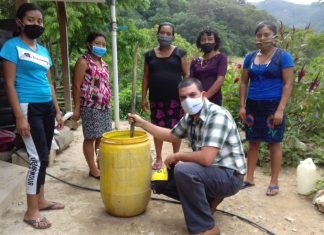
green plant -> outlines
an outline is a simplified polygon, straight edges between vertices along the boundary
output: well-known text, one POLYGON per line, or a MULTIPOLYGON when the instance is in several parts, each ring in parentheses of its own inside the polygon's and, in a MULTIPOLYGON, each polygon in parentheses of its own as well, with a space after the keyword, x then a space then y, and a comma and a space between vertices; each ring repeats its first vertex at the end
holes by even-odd
MULTIPOLYGON (((285 136, 283 144, 283 152, 284 156, 283 161, 284 165, 289 165, 296 166, 300 160, 310 157, 313 158, 314 162, 320 165, 324 165, 324 150, 323 146, 324 142, 324 133, 320 130, 324 130, 324 113, 323 115, 324 104, 323 95, 324 97, 323 83, 320 82, 324 75, 324 56, 321 54, 311 58, 307 54, 310 48, 315 48, 319 51, 323 50, 323 44, 315 44, 308 45, 314 41, 312 40, 307 41, 307 38, 314 38, 313 34, 308 27, 302 30, 297 30, 294 28, 285 28, 281 24, 280 32, 278 40, 281 47, 290 51, 293 56, 295 62, 294 83, 293 91, 285 111, 287 116, 287 120, 285 136)), ((312 51, 311 55, 315 55, 312 51)))

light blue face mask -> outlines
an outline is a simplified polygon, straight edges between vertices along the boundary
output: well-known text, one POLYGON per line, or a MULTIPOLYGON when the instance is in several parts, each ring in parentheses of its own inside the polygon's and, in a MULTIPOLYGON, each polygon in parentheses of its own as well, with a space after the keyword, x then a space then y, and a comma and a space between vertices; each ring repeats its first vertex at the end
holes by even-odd
POLYGON ((107 49, 104 47, 92 46, 91 50, 93 54, 94 54, 99 57, 103 57, 106 53, 107 49))

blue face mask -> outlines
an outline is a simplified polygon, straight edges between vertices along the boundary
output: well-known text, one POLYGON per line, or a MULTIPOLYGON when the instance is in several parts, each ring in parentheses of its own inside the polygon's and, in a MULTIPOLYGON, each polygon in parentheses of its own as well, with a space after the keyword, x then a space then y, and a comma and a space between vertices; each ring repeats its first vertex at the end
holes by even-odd
POLYGON ((91 52, 95 55, 99 57, 101 57, 105 55, 107 50, 105 47, 92 46, 91 48, 91 52))

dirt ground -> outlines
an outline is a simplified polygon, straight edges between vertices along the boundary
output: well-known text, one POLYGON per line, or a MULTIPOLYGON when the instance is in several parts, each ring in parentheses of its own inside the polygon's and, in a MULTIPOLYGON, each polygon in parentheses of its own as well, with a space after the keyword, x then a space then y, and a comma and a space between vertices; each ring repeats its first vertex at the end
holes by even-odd
MULTIPOLYGON (((34 234, 90 234, 135 235, 140 234, 151 235, 188 234, 186 228, 181 206, 161 201, 151 200, 145 212, 141 215, 129 218, 120 218, 109 215, 105 210, 100 193, 76 188, 60 182, 47 176, 46 187, 46 195, 48 199, 64 202, 66 206, 64 210, 42 212, 42 215, 47 217, 52 223, 52 228, 45 230, 36 230, 25 224, 22 220, 26 207, 25 195, 23 195, 14 202, 10 210, 0 218, 0 234, 34 234)), ((311 197, 298 195, 296 191, 296 169, 283 169, 280 176, 280 194, 274 197, 269 197, 265 195, 269 180, 269 168, 257 168, 255 181, 256 186, 241 191, 237 194, 223 201, 218 209, 243 217, 252 221, 276 234, 296 234, 317 235, 324 234, 324 215, 317 211, 311 203, 311 197)), ((82 153, 82 144, 83 140, 81 126, 74 132, 74 140, 68 148, 57 156, 54 165, 48 168, 47 172, 72 183, 92 188, 99 188, 99 181, 88 177, 88 169, 82 153)), ((221 229, 223 235, 249 234, 268 234, 259 229, 239 219, 235 216, 229 216, 217 211, 213 216, 221 229)), ((164 156, 170 153, 172 148, 170 144, 166 143, 163 149, 164 156)), ((121 124, 121 129, 128 129, 127 122, 121 124)), ((152 194, 151 197, 168 199, 165 197, 152 194)), ((185 142, 181 148, 185 151, 188 147, 185 142)))

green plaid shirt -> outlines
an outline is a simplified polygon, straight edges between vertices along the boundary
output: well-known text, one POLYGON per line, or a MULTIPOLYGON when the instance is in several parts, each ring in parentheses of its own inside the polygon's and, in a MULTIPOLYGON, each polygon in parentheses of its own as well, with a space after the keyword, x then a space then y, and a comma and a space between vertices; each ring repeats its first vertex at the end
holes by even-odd
POLYGON ((246 162, 242 145, 236 124, 230 113, 223 107, 216 105, 205 99, 204 104, 200 113, 199 119, 195 121, 192 116, 186 114, 172 130, 172 134, 180 138, 188 138, 194 151, 200 150, 203 146, 211 146, 220 149, 214 161, 213 165, 216 165, 236 170, 240 174, 246 174, 246 162))

